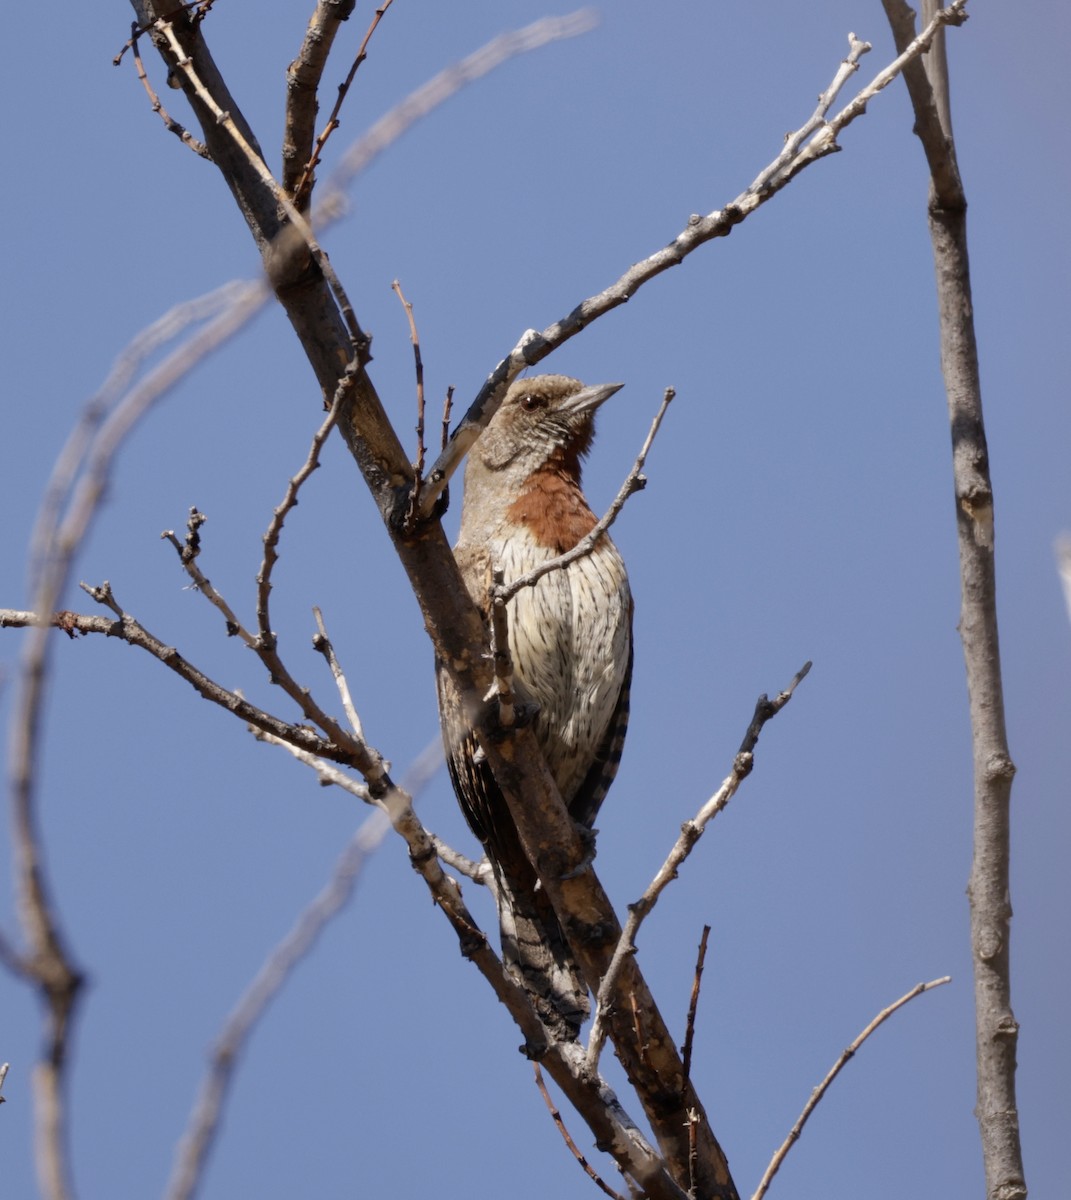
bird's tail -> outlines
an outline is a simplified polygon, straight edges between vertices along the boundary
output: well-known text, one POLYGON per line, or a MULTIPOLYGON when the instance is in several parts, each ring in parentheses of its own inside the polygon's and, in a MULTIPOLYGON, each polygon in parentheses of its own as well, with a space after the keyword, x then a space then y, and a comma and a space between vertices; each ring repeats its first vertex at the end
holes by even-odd
POLYGON ((543 1023, 558 1040, 577 1041, 581 1027, 590 1011, 586 984, 567 944, 560 925, 545 890, 540 886, 533 870, 529 879, 507 878, 500 869, 495 869, 495 878, 504 964, 530 997, 543 1023))

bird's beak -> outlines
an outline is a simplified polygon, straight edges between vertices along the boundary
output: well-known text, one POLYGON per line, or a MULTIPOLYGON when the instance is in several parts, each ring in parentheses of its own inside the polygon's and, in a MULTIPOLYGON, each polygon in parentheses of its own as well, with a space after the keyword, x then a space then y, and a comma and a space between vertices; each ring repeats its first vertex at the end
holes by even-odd
POLYGON ((608 399, 623 387, 624 383, 612 383, 608 384, 586 386, 566 400, 559 411, 563 414, 571 417, 591 414, 608 399))

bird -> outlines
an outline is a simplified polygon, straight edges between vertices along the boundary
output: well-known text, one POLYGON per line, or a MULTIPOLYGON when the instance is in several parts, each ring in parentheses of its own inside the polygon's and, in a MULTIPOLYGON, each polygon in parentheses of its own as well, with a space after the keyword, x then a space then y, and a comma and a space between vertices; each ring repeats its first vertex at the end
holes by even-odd
MULTIPOLYGON (((603 532, 590 552, 517 592, 506 607, 515 690, 523 711, 530 711, 534 733, 566 807, 593 854, 595 818, 618 769, 628 723, 633 656, 633 603, 624 562, 609 535, 603 532)), ((598 524, 581 487, 581 466, 593 443, 595 411, 624 385, 586 386, 572 377, 550 374, 515 380, 471 451, 466 465, 460 533, 454 552, 466 589, 488 622, 493 571, 500 568, 505 585, 573 548, 598 524)), ((497 900, 504 965, 527 991, 544 1025, 559 1040, 576 1040, 589 1011, 587 988, 548 898, 524 852, 506 803, 440 662, 438 669, 440 716, 449 774, 462 811, 489 860, 497 900)))

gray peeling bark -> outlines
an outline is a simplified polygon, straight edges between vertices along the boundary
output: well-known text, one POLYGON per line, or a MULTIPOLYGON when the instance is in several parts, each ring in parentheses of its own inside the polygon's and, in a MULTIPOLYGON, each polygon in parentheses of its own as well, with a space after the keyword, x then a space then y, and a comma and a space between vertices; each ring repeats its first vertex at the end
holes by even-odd
MULTIPOLYGON (((266 182, 260 148, 215 66, 197 23, 161 0, 131 0, 143 27, 168 14, 173 42, 154 29, 154 41, 197 114, 209 150, 249 225, 276 293, 305 350, 325 397, 331 398, 345 375, 352 377, 350 396, 342 411, 340 429, 383 518, 419 604, 435 650, 449 670, 538 866, 547 870, 547 889, 567 928, 579 936, 575 950, 594 992, 621 932, 617 917, 590 866, 564 881, 556 865, 583 860, 583 847, 552 784, 531 730, 521 729, 505 742, 491 724, 482 698, 493 683, 483 624, 466 591, 437 518, 408 531, 398 519, 414 474, 361 360, 352 370, 353 355, 364 356, 363 336, 354 337, 355 317, 348 326, 316 260, 287 221, 285 199, 266 182), (237 149, 230 121, 257 160, 237 149)), ((665 1164, 650 1163, 642 1173, 646 1192, 657 1200, 679 1200, 685 1190, 712 1200, 736 1200, 737 1194, 724 1157, 693 1087, 684 1074, 677 1049, 634 960, 622 975, 612 1012, 611 1031, 617 1051, 658 1141, 665 1164)), ((590 1097, 592 1082, 569 1074, 576 1069, 560 1054, 548 1054, 543 1063, 569 1097, 590 1097)), ((604 1142, 613 1123, 577 1103, 597 1138, 604 1142)), ((607 1146, 625 1171, 635 1171, 635 1160, 615 1144, 607 1146)))
MULTIPOLYGON (((998 638, 994 546, 994 506, 983 417, 968 260, 965 197, 957 165, 949 109, 947 68, 942 34, 927 60, 912 63, 904 72, 931 175, 928 215, 936 270, 942 361, 950 417, 962 592, 960 630, 966 666, 974 759, 974 854, 968 889, 975 984, 977 1064, 977 1115, 981 1134, 988 1200, 1020 1200, 1026 1196, 1015 1089, 1017 1026, 1010 1002, 1010 797, 1014 768, 1007 745, 998 638)), ((899 48, 914 36, 914 15, 902 0, 883 0, 899 48)), ((928 21, 939 4, 926 0, 922 20, 928 21)))

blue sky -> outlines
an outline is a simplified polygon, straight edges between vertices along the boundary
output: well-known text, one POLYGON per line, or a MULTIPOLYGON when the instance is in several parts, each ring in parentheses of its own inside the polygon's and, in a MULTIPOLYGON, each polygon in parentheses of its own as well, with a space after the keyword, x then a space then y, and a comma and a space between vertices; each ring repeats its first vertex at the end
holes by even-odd
MULTIPOLYGON (((646 467, 650 482, 615 527, 637 601, 633 715, 623 767, 600 820, 599 875, 620 906, 639 895, 688 817, 726 775, 758 694, 780 690, 806 658, 816 665, 790 706, 763 733, 754 775, 714 825, 642 931, 640 958, 671 1027, 681 1035, 700 930, 712 925, 693 1072, 742 1192, 749 1194, 813 1087, 863 1024, 917 981, 951 973, 954 983, 914 1002, 870 1041, 820 1107, 771 1192, 808 1200, 831 1196, 981 1195, 983 1184, 974 1107, 972 997, 965 888, 970 859, 971 779, 947 423, 938 358, 923 158, 899 84, 841 137, 844 152, 811 167, 772 203, 561 349, 548 368, 628 385, 604 410, 585 484, 597 509, 617 491, 667 383, 679 393, 646 467)), ((467 400, 524 329, 545 326, 673 237, 689 217, 734 199, 812 111, 854 32, 874 43, 857 81, 893 57, 878 0, 728 5, 618 2, 592 33, 507 64, 417 125, 354 185, 351 215, 325 242, 374 344, 373 379, 408 445, 414 420, 411 346, 391 281, 399 278, 417 313, 429 393, 467 400)), ((64 928, 91 981, 79 1019, 72 1076, 73 1162, 81 1196, 160 1195, 214 1035, 248 980, 323 881, 363 812, 127 646, 86 639, 57 646, 42 776, 42 821, 64 928)), ((1070 636, 1051 545, 1071 524, 1064 327, 1068 309, 1067 8, 1045 2, 1029 9, 984 5, 949 39, 955 127, 970 206, 971 265, 997 514, 999 606, 1014 784, 1013 958, 1026 1178, 1035 1195, 1057 1195, 1066 1180, 1069 966, 1070 636)), ((455 943, 394 838, 367 867, 354 900, 269 1012, 250 1046, 202 1192, 204 1198, 509 1193, 519 1200, 589 1188, 546 1116, 512 1026, 455 943)), ((48 38, 26 5, 6 11, 7 190, 0 606, 25 606, 24 552, 45 478, 71 424, 129 338, 174 304, 258 269, 250 239, 219 177, 162 129, 128 65, 111 67, 131 17, 117 4, 72 7, 48 38)), ((191 504, 208 514, 201 568, 251 620, 262 533, 321 416, 315 384, 284 318, 268 311, 168 397, 128 442, 76 575, 111 582, 123 607, 220 681, 289 716, 248 654, 187 584, 160 530, 181 527, 191 504)), ((292 671, 330 699, 332 682, 310 647, 313 603, 321 606, 371 740, 401 771, 437 732, 430 648, 373 506, 339 442, 286 523, 273 620, 292 671)), ((415 86, 496 34, 545 14, 529 0, 396 6, 378 31, 325 161, 415 86)), ((211 45, 246 114, 277 163, 285 76, 308 14, 290 3, 220 0, 207 23, 211 45)), ((29 1074, 40 1034, 36 1000, 0 975, 0 1060, 11 1060, 0 1124, 7 1196, 33 1196, 29 1074)), ((418 799, 425 823, 462 849, 473 849, 442 773, 418 799)), ((20 634, 0 639, 0 716, 9 716, 20 634)), ((371 11, 358 7, 327 89, 341 78, 371 11)), ((0 890, 0 921, 14 928, 11 885, 0 890)), ((489 927, 487 897, 469 895, 489 927)))

